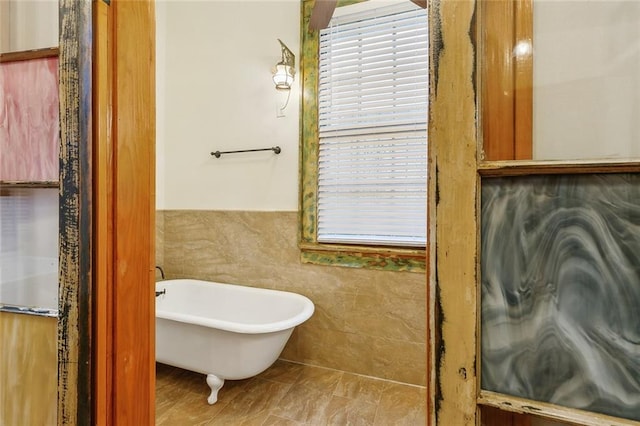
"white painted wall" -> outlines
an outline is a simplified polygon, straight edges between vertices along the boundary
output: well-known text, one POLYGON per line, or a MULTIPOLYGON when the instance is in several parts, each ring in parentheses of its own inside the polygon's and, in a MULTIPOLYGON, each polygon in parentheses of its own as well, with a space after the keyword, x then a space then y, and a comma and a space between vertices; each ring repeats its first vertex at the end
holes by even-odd
POLYGON ((171 124, 167 122, 165 112, 167 104, 165 95, 166 91, 166 28, 167 6, 166 2, 156 2, 156 9, 156 100, 156 144, 155 148, 156 154, 156 209, 163 209, 165 205, 165 149, 166 145, 165 140, 165 128, 171 124))
POLYGON ((640 157, 640 1, 560 1, 539 0, 534 3, 534 159, 600 159, 640 157))
POLYGON ((0 0, 0 53, 55 47, 58 47, 58 0, 0 0))
POLYGON ((270 71, 281 58, 278 37, 293 51, 298 63, 300 41, 299 26, 300 2, 296 0, 224 1, 173 1, 159 0, 156 5, 157 13, 157 209, 290 211, 298 208, 299 79, 297 75, 284 117, 277 117, 277 110, 286 100, 275 89, 270 71), (216 159, 209 152, 272 147, 276 145, 282 148, 281 155, 265 152, 229 155, 216 159))
MULTIPOLYGON (((275 117, 278 94, 272 87, 270 71, 280 54, 276 38, 281 38, 299 56, 299 0, 209 1, 175 1, 159 0, 157 4, 158 17, 157 52, 158 109, 157 208, 162 209, 262 210, 297 210, 299 107, 299 77, 284 118, 275 117), (268 147, 279 144, 284 152, 278 156, 269 153, 241 154, 214 159, 208 154, 212 151, 268 147)), ((536 159, 640 158, 640 1, 562 1, 536 0, 534 10, 534 155, 536 159)))

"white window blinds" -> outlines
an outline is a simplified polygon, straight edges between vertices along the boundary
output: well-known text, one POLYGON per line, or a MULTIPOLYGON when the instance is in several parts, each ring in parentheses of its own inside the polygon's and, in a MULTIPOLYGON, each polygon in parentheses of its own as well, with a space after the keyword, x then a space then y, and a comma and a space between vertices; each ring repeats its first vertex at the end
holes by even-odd
POLYGON ((319 100, 318 242, 410 246, 424 246, 426 242, 427 118, 428 96, 428 21, 426 11, 407 0, 396 5, 333 18, 329 27, 320 33, 319 100))

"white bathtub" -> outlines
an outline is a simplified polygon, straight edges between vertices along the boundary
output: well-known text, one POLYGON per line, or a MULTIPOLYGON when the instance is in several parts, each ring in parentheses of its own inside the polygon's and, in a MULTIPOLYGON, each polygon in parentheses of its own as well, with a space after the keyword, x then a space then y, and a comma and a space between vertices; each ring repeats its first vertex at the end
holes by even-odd
POLYGON ((162 363, 205 374, 211 390, 208 402, 213 405, 217 400, 217 394, 226 379, 237 380, 252 377, 264 371, 276 361, 295 327, 310 318, 314 311, 314 304, 307 298, 296 293, 187 279, 179 279, 156 282, 156 292, 165 292, 156 297, 156 361, 162 363))

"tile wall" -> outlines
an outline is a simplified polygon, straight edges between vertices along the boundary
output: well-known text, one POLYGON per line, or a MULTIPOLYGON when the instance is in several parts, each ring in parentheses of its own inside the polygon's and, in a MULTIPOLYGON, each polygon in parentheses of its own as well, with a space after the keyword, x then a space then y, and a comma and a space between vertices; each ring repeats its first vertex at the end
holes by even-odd
POLYGON ((168 278, 193 278, 297 292, 310 298, 315 304, 316 310, 313 317, 295 330, 281 357, 284 359, 422 386, 426 385, 426 279, 424 273, 378 271, 338 267, 300 264, 297 243, 297 212, 208 211, 166 210, 157 212, 157 239, 156 243, 157 263, 163 267, 168 278))

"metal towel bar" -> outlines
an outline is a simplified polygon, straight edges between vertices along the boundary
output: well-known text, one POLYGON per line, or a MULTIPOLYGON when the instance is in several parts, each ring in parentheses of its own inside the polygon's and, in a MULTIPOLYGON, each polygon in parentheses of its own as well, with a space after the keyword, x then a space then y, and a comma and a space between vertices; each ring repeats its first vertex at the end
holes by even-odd
POLYGON ((281 149, 278 145, 274 147, 269 148, 253 149, 245 150, 227 151, 223 152, 219 151, 211 152, 211 155, 217 157, 215 158, 220 158, 221 155, 226 154, 243 153, 247 152, 268 151, 272 151, 276 154, 280 154, 281 153, 281 149))

